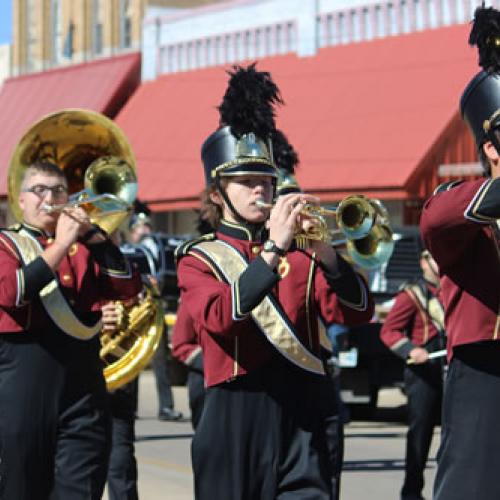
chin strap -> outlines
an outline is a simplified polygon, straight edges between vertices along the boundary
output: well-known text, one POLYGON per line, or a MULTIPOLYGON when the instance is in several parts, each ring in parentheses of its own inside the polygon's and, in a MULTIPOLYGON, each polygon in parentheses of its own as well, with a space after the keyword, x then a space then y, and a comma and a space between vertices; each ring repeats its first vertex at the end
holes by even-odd
POLYGON ((240 224, 250 231, 251 234, 255 236, 262 230, 264 223, 251 223, 241 216, 232 203, 227 195, 220 182, 220 178, 221 177, 217 176, 215 182, 217 190, 220 194, 228 207, 232 213, 233 216, 238 222, 240 224))

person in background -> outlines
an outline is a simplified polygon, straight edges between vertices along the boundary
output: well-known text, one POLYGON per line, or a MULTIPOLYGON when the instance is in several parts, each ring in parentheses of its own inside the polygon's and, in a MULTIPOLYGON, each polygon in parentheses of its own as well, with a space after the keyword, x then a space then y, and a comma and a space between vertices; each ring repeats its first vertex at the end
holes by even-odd
MULTIPOLYGON (((182 307, 181 302, 178 307, 176 321, 172 335, 172 355, 188 367, 188 372, 187 381, 189 404, 191 412, 191 422, 194 430, 196 431, 203 409, 205 394, 203 363, 203 354, 195 328, 194 322, 187 312, 187 309, 182 307)), ((213 227, 209 220, 210 214, 203 210, 201 210, 198 217, 197 228, 197 232, 201 235, 209 234, 213 232, 213 227)), ((201 198, 201 206, 206 206, 207 201, 202 193, 201 198)))
MULTIPOLYGON (((155 376, 158 400, 158 419, 164 421, 177 421, 183 418, 183 413, 174 409, 174 400, 167 361, 169 352, 168 341, 168 331, 166 326, 165 331, 161 339, 152 361, 152 365, 155 376)), ((143 203, 138 202, 136 210, 140 210, 132 215, 129 224, 129 243, 136 245, 141 243, 142 238, 153 233, 153 225, 150 217, 149 210, 143 203)), ((154 277, 150 277, 147 279, 154 279, 154 277)), ((153 251, 158 251, 158 249, 153 249, 153 251)))
MULTIPOLYGON (((135 456, 135 424, 138 401, 138 378, 113 391, 108 392, 112 419, 112 438, 110 458, 107 477, 107 483, 109 500, 138 500, 137 479, 137 464, 135 456)), ((102 310, 103 333, 113 334, 122 322, 123 308, 114 301, 103 304, 102 310)), ((122 243, 120 231, 116 231, 109 236, 118 247, 122 243)))
POLYGON ((500 469, 500 433, 497 428, 500 411, 500 337, 499 333, 500 275, 499 247, 500 190, 500 11, 482 6, 476 9, 469 42, 479 48, 479 62, 483 69, 470 81, 461 97, 460 112, 474 137, 484 172, 484 178, 468 181, 457 181, 440 186, 424 205, 420 225, 424 244, 432 254, 440 269, 441 295, 445 309, 449 366, 444 392, 442 422, 442 438, 438 456, 438 465, 434 489, 434 500, 498 500, 500 496, 498 473, 500 469))
POLYGON ((439 271, 436 263, 428 251, 421 252, 420 262, 423 278, 405 286, 396 297, 395 302, 382 327, 380 335, 382 342, 407 363, 404 372, 405 390, 408 400, 408 429, 406 443, 405 476, 401 494, 401 500, 422 500, 422 491, 424 484, 424 472, 430 448, 434 427, 440 416, 443 384, 443 357, 430 360, 429 353, 445 349, 444 316, 443 308, 439 298, 439 271))

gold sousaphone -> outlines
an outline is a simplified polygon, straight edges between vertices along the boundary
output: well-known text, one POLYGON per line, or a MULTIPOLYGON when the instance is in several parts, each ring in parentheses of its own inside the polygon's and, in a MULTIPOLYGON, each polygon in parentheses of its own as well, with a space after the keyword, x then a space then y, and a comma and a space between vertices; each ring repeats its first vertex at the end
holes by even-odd
MULTIPOLYGON (((68 182, 70 201, 65 205, 47 207, 48 211, 63 210, 65 206, 80 205, 87 211, 92 221, 111 234, 128 216, 137 192, 135 160, 132 150, 123 132, 115 123, 100 113, 81 109, 65 109, 46 116, 34 124, 24 135, 13 153, 8 172, 8 190, 9 206, 17 221, 22 221, 22 211, 18 203, 19 194, 26 169, 36 161, 49 161, 56 164, 63 170, 68 182)), ((109 391, 113 390, 134 379, 150 360, 158 345, 163 329, 163 313, 160 303, 151 289, 147 289, 145 298, 136 305, 124 307, 122 327, 115 333, 101 336, 101 357, 105 365, 104 374, 109 391)))

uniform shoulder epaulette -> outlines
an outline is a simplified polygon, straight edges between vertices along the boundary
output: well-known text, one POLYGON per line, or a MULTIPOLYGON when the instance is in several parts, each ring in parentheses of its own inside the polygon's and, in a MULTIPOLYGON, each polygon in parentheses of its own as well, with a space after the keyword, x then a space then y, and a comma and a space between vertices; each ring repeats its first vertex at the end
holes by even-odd
POLYGON ((465 181, 461 180, 457 180, 455 181, 451 181, 443 183, 436 187, 436 188, 433 193, 435 195, 442 192, 451 190, 453 188, 463 183, 465 181))
POLYGON ((174 255, 177 261, 184 256, 188 254, 190 249, 197 244, 204 241, 212 241, 216 239, 215 233, 209 233, 182 243, 176 247, 174 255))

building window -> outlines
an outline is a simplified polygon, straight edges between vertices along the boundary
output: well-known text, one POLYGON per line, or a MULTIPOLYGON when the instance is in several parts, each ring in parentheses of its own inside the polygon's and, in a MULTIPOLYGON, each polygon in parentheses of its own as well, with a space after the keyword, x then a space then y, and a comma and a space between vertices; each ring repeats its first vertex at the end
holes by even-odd
POLYGON ((61 8, 62 6, 60 0, 51 0, 51 21, 52 19, 51 28, 51 63, 56 66, 61 57, 62 53, 61 41, 62 37, 62 23, 61 8))
POLYGON ((266 27, 265 30, 265 55, 271 55, 272 53, 273 42, 272 39, 272 31, 271 27, 266 27))
POLYGON ((120 18, 119 16, 120 24, 120 48, 130 48, 132 45, 132 11, 131 2, 128 0, 120 0, 120 18))
POLYGON ((295 52, 296 50, 297 43, 296 36, 296 32, 294 23, 287 23, 286 29, 287 33, 287 51, 290 52, 295 52))
POLYGON ((351 23, 351 40, 359 42, 362 38, 361 33, 361 24, 360 20, 359 11, 353 10, 350 15, 351 23))
POLYGON ((409 5, 407 0, 402 0, 400 4, 401 21, 402 27, 402 32, 405 33, 409 33, 411 30, 411 23, 410 18, 409 5))
POLYGON ((348 42, 348 38, 347 27, 346 18, 345 14, 341 12, 338 16, 338 25, 339 39, 339 43, 343 44, 348 42))
POLYGON ((26 0, 26 70, 31 71, 36 69, 36 54, 37 32, 36 18, 35 13, 36 5, 36 0, 26 0))
POLYGON ((187 43, 186 54, 186 64, 187 70, 191 70, 194 66, 193 61, 194 63, 194 46, 193 42, 189 42, 187 43))
POLYGON ((326 18, 326 27, 325 31, 326 31, 325 35, 326 39, 326 45, 334 45, 335 43, 336 30, 335 29, 334 17, 332 14, 328 14, 326 18))
POLYGON ((375 16, 376 36, 378 37, 382 37, 386 34, 384 18, 384 12, 381 6, 377 5, 375 8, 375 16))
POLYGON ((255 34, 255 56, 259 58, 262 54, 262 33, 260 29, 256 29, 255 34))
POLYGON ((387 6, 388 26, 387 31, 388 29, 388 34, 394 35, 398 34, 398 22, 395 9, 393 3, 388 3, 387 6))
POLYGON ((98 55, 102 54, 103 50, 103 5, 101 0, 93 0, 93 7, 92 14, 93 18, 92 23, 92 51, 94 55, 98 55))
POLYGON ((419 30, 423 30, 425 26, 424 14, 423 9, 423 4, 422 0, 413 0, 414 5, 415 21, 415 26, 417 31, 419 30))
POLYGON ((427 0, 427 5, 428 23, 428 27, 432 28, 436 28, 438 25, 438 19, 437 4, 436 6, 437 0, 427 0))
POLYGON ((203 44, 201 40, 196 41, 195 56, 195 66, 198 67, 202 67, 203 63, 203 44))
POLYGON ((441 13, 441 21, 443 25, 448 25, 452 24, 453 20, 452 19, 451 4, 452 0, 441 0, 441 7, 440 5, 441 13))
POLYGON ((370 10, 368 8, 364 8, 363 11, 363 20, 364 34, 365 40, 370 40, 374 37, 373 28, 372 18, 370 10))
POLYGON ((248 30, 245 34, 245 59, 251 59, 254 55, 253 45, 252 38, 252 33, 248 30))

